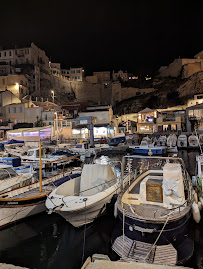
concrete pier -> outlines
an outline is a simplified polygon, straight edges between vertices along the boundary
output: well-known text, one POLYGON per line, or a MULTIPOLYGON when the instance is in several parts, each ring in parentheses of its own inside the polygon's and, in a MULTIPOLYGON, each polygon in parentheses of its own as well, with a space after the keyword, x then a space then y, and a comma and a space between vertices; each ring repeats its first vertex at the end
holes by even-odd
POLYGON ((90 263, 85 267, 81 267, 84 269, 104 269, 102 268, 109 269, 113 269, 111 268, 118 269, 179 269, 183 268, 185 269, 189 267, 175 266, 169 266, 163 265, 151 264, 135 262, 114 261, 100 260, 94 260, 96 261, 90 263))
POLYGON ((9 264, 1 263, 0 264, 0 269, 30 269, 28 268, 22 267, 9 264))

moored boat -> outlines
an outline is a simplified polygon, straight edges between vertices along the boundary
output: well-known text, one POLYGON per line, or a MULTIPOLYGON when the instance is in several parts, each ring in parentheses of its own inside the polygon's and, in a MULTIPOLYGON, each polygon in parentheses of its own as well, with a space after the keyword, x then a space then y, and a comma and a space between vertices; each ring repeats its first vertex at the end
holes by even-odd
POLYGON ((157 145, 164 146, 166 145, 167 138, 165 137, 167 136, 161 136, 158 138, 157 145))
POLYGON ((64 218, 74 226, 79 227, 85 224, 93 222, 95 218, 101 215, 105 210, 107 204, 111 202, 112 198, 119 193, 121 188, 121 184, 120 180, 117 176, 116 172, 114 168, 108 164, 89 164, 84 166, 81 176, 63 184, 56 189, 49 195, 46 201, 46 206, 50 213, 55 212, 64 218))
POLYGON ((189 147, 194 148, 199 148, 199 144, 198 137, 196 135, 192 135, 188 137, 188 141, 189 147))
POLYGON ((181 158, 157 157, 127 156, 123 159, 124 167, 129 166, 128 163, 131 162, 131 169, 126 176, 130 173, 135 175, 131 178, 135 178, 130 186, 127 186, 118 198, 118 217, 119 221, 112 238, 113 244, 113 249, 121 256, 137 260, 142 260, 153 263, 161 255, 165 264, 171 264, 168 258, 169 254, 173 252, 173 257, 171 257, 172 264, 181 263, 187 260, 192 256, 193 250, 193 241, 187 238, 189 221, 193 199, 192 184, 183 162, 181 158), (132 253, 131 257, 124 252, 126 246, 129 246, 129 253, 132 253), (134 254, 130 251, 134 247, 134 254), (140 248, 140 254, 136 248, 140 248))
POLYGON ((165 146, 155 146, 154 143, 150 144, 149 145, 147 141, 141 141, 141 142, 140 146, 129 146, 129 150, 133 153, 135 154, 150 155, 166 155, 167 153, 167 147, 165 146))
POLYGON ((0 198, 0 228, 5 227, 3 226, 9 225, 16 221, 18 221, 25 218, 42 212, 46 210, 45 201, 48 195, 53 189, 62 184, 68 180, 72 179, 79 176, 80 172, 78 171, 74 173, 68 172, 63 172, 48 178, 42 179, 42 190, 40 190, 40 182, 38 181, 34 183, 21 187, 20 186, 14 190, 8 191, 1 193, 0 198))
POLYGON ((182 134, 178 136, 177 147, 180 148, 187 148, 187 136, 183 134, 182 134))

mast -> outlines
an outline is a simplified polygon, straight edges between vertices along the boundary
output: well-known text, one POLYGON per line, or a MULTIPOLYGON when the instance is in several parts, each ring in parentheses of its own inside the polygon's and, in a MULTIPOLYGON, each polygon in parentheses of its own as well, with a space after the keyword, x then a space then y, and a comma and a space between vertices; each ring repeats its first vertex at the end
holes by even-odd
POLYGON ((39 178, 40 188, 40 192, 42 192, 42 167, 41 152, 41 139, 39 142, 39 156, 40 160, 39 165, 39 178))

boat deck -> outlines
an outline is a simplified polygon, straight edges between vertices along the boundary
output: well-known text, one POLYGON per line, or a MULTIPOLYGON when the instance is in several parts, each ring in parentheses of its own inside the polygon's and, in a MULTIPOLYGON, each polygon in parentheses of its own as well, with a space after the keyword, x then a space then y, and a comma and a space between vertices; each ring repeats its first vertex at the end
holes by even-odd
POLYGON ((39 188, 38 188, 24 192, 20 193, 18 188, 18 190, 16 190, 16 195, 8 195, 9 193, 2 194, 0 197, 1 198, 10 198, 15 199, 30 198, 45 194, 46 195, 48 195, 53 189, 53 187, 49 187, 51 188, 42 189, 42 191, 41 193, 39 188))
MULTIPOLYGON (((153 204, 150 199, 145 202, 141 202, 137 205, 135 201, 140 199, 140 190, 141 184, 144 179, 140 181, 130 190, 128 198, 128 204, 123 205, 126 210, 128 213, 143 219, 154 220, 163 219, 163 221, 166 219, 169 212, 171 217, 174 217, 178 215, 180 216, 184 215, 187 209, 187 206, 182 206, 178 209, 178 205, 172 204, 171 205, 173 209, 169 209, 165 207, 162 206, 163 203, 161 202, 153 204)), ((163 177, 163 173, 149 173, 145 179, 147 184, 160 186, 159 188, 163 189, 162 188, 163 177)), ((158 195, 162 195, 159 192, 158 195)))
POLYGON ((133 240, 124 235, 124 236, 117 237, 113 244, 112 248, 120 257, 136 261, 140 261, 150 263, 158 264, 171 265, 175 265, 177 262, 177 252, 175 248, 170 244, 166 245, 156 246, 146 243, 138 241, 133 240))

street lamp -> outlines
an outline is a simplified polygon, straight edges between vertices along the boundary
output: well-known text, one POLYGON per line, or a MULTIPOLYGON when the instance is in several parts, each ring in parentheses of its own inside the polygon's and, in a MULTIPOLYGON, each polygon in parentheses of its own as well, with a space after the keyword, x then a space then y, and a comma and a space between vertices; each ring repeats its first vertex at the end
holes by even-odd
POLYGON ((53 89, 51 92, 52 94, 52 100, 54 104, 54 99, 55 97, 53 89))
POLYGON ((55 133, 57 131, 56 137, 57 141, 57 146, 58 144, 58 116, 56 111, 55 113, 54 113, 56 118, 56 122, 55 123, 56 127, 55 130, 56 128, 55 133))

